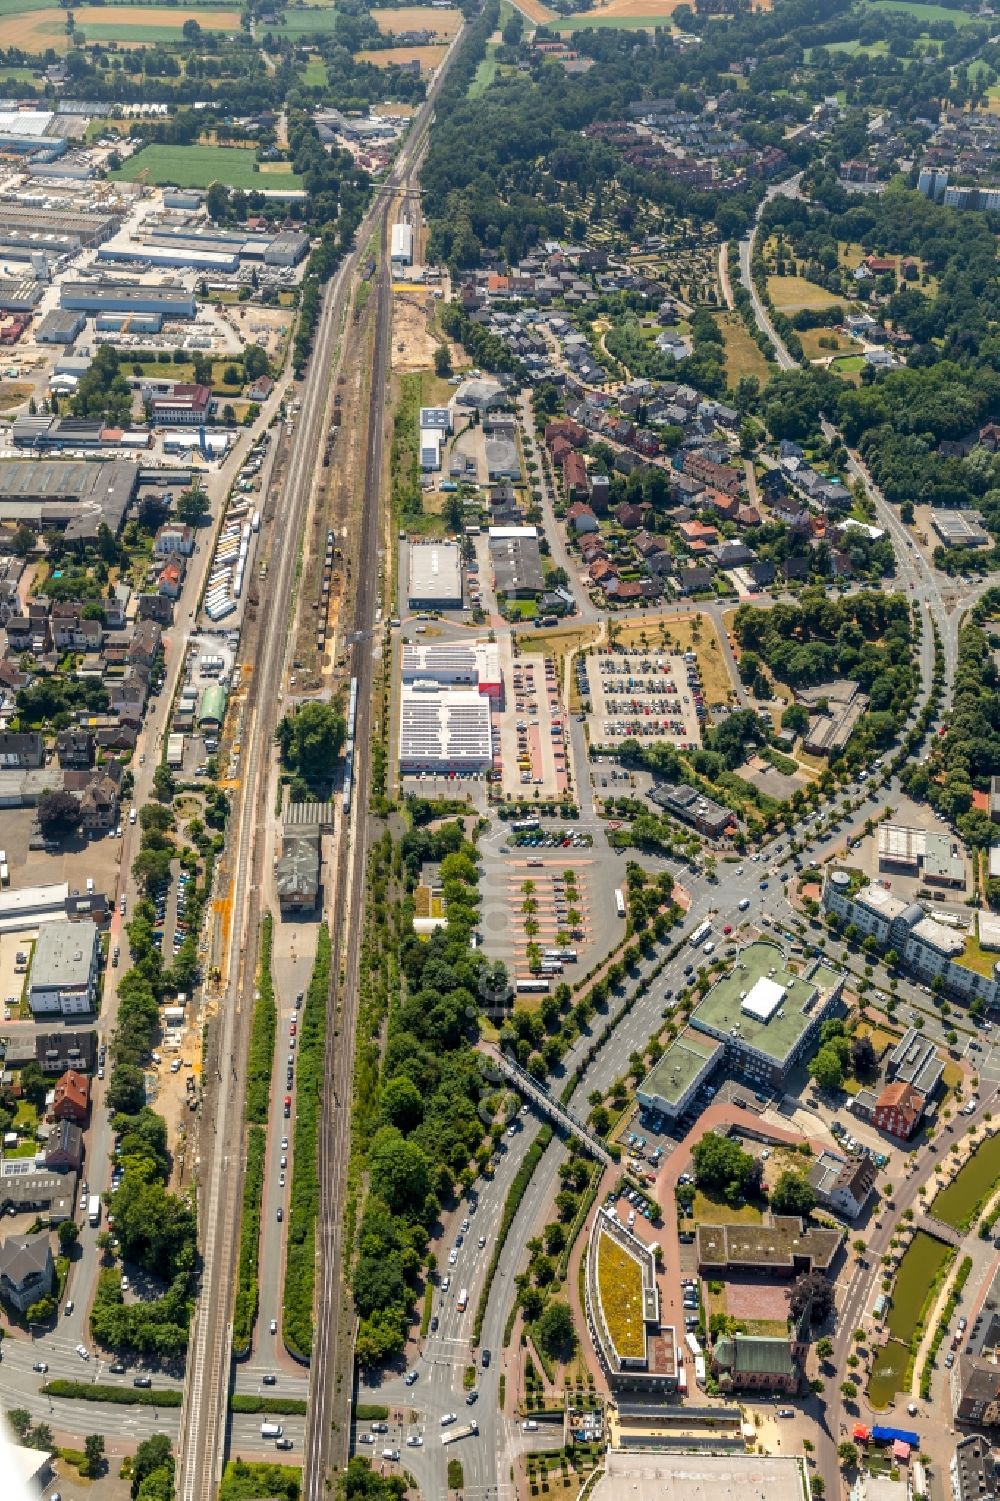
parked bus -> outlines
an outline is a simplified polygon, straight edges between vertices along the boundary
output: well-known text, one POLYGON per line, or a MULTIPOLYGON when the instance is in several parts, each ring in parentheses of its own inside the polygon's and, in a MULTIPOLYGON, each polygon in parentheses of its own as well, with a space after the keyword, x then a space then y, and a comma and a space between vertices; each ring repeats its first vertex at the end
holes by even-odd
POLYGON ((530 817, 522 820, 514 821, 511 825, 512 831, 517 832, 524 832, 536 830, 540 828, 540 819, 536 817, 530 817))
POLYGON ((526 993, 530 994, 543 993, 548 993, 550 988, 548 979, 544 978, 538 979, 533 978, 529 979, 517 979, 516 989, 518 993, 526 993))
POLYGON ((615 899, 616 911, 619 918, 624 918, 626 911, 624 893, 620 888, 615 890, 615 899))

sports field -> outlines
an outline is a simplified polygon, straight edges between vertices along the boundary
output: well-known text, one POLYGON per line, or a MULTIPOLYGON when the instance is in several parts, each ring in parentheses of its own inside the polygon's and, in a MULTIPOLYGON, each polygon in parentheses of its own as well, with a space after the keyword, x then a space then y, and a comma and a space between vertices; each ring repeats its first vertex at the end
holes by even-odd
POLYGON ((462 18, 461 12, 456 9, 439 10, 431 6, 416 5, 391 9, 372 10, 371 15, 382 34, 397 34, 401 32, 425 29, 440 37, 451 39, 460 29, 462 18))
POLYGON ((426 73, 438 66, 447 52, 447 46, 443 44, 431 44, 423 46, 408 46, 362 51, 355 54, 356 60, 371 63, 378 67, 389 67, 395 64, 404 64, 414 59, 419 61, 422 74, 426 73))
MULTIPOLYGON (((184 22, 193 18, 205 31, 239 31, 240 11, 232 8, 147 6, 84 6, 74 9, 75 24, 88 41, 113 41, 125 46, 180 42, 184 22)), ((21 48, 27 51, 43 51, 48 47, 67 51, 69 41, 66 29, 66 11, 50 6, 32 8, 30 3, 18 5, 16 9, 5 0, 0 0, 0 46, 21 48)))
POLYGON ((257 169, 253 149, 196 145, 180 147, 154 144, 146 146, 110 176, 120 180, 146 182, 153 185, 174 185, 180 187, 206 187, 214 181, 245 190, 293 189, 302 188, 302 180, 290 170, 277 163, 277 170, 257 169))

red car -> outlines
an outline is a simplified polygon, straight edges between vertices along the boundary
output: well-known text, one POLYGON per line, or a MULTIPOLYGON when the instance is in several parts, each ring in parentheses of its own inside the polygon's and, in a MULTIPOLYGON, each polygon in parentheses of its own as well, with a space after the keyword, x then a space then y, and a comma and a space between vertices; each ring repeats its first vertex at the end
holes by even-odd
POLYGON ((728 935, 731 934, 733 930, 731 925, 728 924, 724 926, 723 931, 724 935, 728 935))

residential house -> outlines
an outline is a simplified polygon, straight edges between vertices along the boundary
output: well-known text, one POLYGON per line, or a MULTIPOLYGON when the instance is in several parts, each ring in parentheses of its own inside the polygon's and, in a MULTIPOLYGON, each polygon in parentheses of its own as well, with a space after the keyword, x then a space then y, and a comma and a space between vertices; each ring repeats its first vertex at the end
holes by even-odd
POLYGON ((566 513, 566 520, 576 534, 587 533, 596 533, 599 529, 599 523, 590 506, 580 502, 570 505, 566 513))
POLYGON ((633 531, 642 526, 645 515, 649 509, 648 505, 636 505, 624 501, 617 509, 615 514, 618 522, 624 529, 633 531))
POLYGON ((719 463, 700 452, 689 452, 684 457, 684 472, 698 480, 704 485, 729 495, 737 495, 743 490, 745 481, 743 472, 733 467, 719 463))
POLYGON ((35 1058, 43 1073, 50 1075, 58 1075, 71 1068, 79 1073, 93 1073, 96 1065, 97 1055, 97 1035, 95 1030, 80 1031, 62 1031, 35 1034, 35 1058))
POLYGON ((677 570, 677 585, 679 592, 686 595, 711 591, 714 574, 712 569, 706 566, 695 566, 693 567, 682 567, 677 570))
POLYGON ((81 827, 89 834, 104 834, 118 823, 118 787, 112 776, 98 774, 91 778, 80 799, 81 827))
POLYGON ((59 732, 57 739, 57 754, 60 766, 64 769, 73 770, 89 770, 94 760, 94 738, 90 731, 79 727, 69 727, 59 732))
POLYGON ((54 1285, 54 1263, 47 1234, 32 1235, 8 1235, 0 1247, 0 1299, 23 1315, 36 1303, 51 1293, 54 1285))
POLYGON ((593 510, 599 515, 606 514, 610 503, 610 477, 604 474, 590 475, 590 504, 593 510))
POLYGON ((44 743, 41 733, 36 731, 15 732, 6 730, 0 732, 0 769, 34 769, 43 766, 45 758, 44 743))
POLYGON ((249 384, 246 391, 247 399, 255 403, 262 403, 268 399, 274 388, 274 380, 266 374, 261 374, 249 384))
POLYGON ((161 648, 162 633, 158 624, 152 620, 142 620, 136 627, 132 637, 130 653, 130 660, 132 664, 140 665, 148 669, 152 666, 161 648))
POLYGON ((183 589, 184 569, 184 561, 182 555, 178 555, 169 559, 164 565, 158 576, 157 583, 157 592, 175 601, 180 595, 183 589))
POLYGON ((578 451, 574 450, 566 455, 562 465, 564 486, 567 497, 571 500, 583 500, 589 496, 589 487, 586 468, 582 455, 578 451))
POLYGON ((44 1158, 46 1168, 62 1172, 74 1171, 79 1172, 82 1166, 84 1153, 83 1132, 81 1126, 67 1118, 59 1121, 50 1133, 46 1147, 44 1158))
POLYGON ((178 522, 168 522, 160 527, 154 539, 154 553, 158 556, 167 556, 178 553, 184 556, 191 556, 194 550, 195 535, 191 526, 178 522))
POLYGON ((808 1175, 820 1204, 853 1221, 858 1217, 871 1195, 876 1181, 877 1169, 873 1158, 867 1152, 845 1158, 831 1151, 823 1150, 808 1175))
POLYGON ((874 1106, 873 1119, 877 1128, 901 1140, 908 1140, 916 1129, 922 1118, 926 1101, 924 1095, 911 1084, 902 1081, 888 1084, 878 1097, 874 1106))
POLYGON ((90 1080, 70 1068, 56 1081, 52 1107, 52 1116, 58 1120, 69 1120, 79 1125, 85 1125, 90 1101, 90 1080))

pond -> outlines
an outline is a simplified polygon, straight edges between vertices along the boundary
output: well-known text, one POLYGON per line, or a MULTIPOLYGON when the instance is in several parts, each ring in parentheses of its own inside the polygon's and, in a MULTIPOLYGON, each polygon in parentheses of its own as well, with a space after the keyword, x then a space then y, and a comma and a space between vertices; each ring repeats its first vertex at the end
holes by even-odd
POLYGON ((984 1141, 960 1170, 952 1182, 934 1200, 931 1211, 934 1216, 958 1231, 966 1229, 978 1210, 1000 1185, 1000 1135, 994 1135, 984 1141))
POLYGON ((910 1358, 910 1349, 933 1285, 942 1270, 954 1253, 949 1245, 922 1231, 918 1231, 903 1255, 893 1289, 888 1321, 888 1339, 886 1344, 876 1351, 867 1388, 867 1396, 873 1407, 886 1408, 898 1391, 903 1391, 910 1358))

